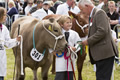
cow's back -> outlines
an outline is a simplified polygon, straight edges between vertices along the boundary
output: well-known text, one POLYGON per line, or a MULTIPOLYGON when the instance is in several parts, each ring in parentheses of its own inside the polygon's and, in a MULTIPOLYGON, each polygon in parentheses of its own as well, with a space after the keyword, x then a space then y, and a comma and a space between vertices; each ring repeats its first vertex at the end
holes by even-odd
POLYGON ((15 38, 18 34, 18 26, 20 26, 20 30, 19 30, 21 35, 22 33, 23 35, 24 30, 25 32, 27 28, 27 30, 31 29, 31 31, 33 27, 34 29, 34 26, 39 20, 30 16, 25 16, 27 17, 22 17, 18 19, 15 21, 14 22, 12 25, 11 32, 11 38, 15 38))

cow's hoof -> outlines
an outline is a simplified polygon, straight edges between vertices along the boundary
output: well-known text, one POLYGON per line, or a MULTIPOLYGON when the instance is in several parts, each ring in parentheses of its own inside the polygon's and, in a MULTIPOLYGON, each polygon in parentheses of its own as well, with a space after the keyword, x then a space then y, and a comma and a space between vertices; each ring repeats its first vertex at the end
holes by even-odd
POLYGON ((24 75, 21 75, 19 79, 20 80, 24 80, 24 75))
POLYGON ((43 80, 48 80, 48 77, 43 77, 43 80))
POLYGON ((52 75, 53 74, 55 74, 57 73, 53 70, 51 70, 52 75))

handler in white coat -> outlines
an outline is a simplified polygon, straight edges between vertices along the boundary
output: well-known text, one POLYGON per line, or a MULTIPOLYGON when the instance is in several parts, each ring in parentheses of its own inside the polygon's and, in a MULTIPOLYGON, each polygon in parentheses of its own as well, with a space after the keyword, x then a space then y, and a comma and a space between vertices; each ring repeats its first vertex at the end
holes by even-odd
MULTIPOLYGON (((74 72, 73 70, 75 70, 75 60, 76 62, 74 54, 72 52, 71 55, 67 53, 65 54, 64 52, 64 55, 59 57, 58 55, 56 58, 56 73, 55 80, 73 80, 73 76, 74 72), (70 55, 70 57, 68 59, 64 57, 67 55, 67 56, 70 55), (70 58, 71 56, 71 60, 70 58), (72 61, 72 65, 71 63, 72 61)), ((76 52, 80 50, 80 47, 78 46, 73 46, 75 45, 79 43, 77 42, 82 40, 80 38, 78 34, 78 33, 72 30, 71 31, 72 25, 71 21, 72 21, 70 17, 65 15, 62 15, 58 21, 58 22, 62 28, 62 32, 65 36, 66 40, 68 43, 68 44, 72 49, 72 50, 76 52)))
POLYGON ((10 36, 9 32, 6 26, 2 24, 6 19, 6 9, 1 7, 0 8, 0 80, 4 80, 4 77, 6 74, 7 65, 6 67, 7 62, 6 51, 5 47, 10 48, 17 46, 19 41, 20 41, 20 37, 14 38, 16 39, 11 39, 10 36))

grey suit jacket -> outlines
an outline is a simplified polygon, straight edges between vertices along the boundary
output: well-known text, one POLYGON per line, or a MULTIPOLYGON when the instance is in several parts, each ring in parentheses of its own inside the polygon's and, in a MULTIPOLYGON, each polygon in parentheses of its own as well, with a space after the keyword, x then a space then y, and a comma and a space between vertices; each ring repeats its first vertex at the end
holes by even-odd
MULTIPOLYGON (((103 10, 95 8, 93 11, 92 18, 92 26, 89 27, 88 41, 89 49, 90 57, 91 61, 96 61, 102 60, 113 56, 118 53, 116 45, 114 41, 113 40, 111 33, 110 27, 109 20, 106 14, 103 10)), ((95 62, 91 62, 93 63, 95 62)))

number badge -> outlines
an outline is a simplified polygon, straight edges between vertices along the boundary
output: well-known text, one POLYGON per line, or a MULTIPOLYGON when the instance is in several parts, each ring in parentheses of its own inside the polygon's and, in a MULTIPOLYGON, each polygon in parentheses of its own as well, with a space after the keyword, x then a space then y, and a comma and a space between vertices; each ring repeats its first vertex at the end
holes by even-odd
POLYGON ((40 61, 43 59, 44 55, 40 53, 35 49, 37 48, 33 48, 31 51, 30 55, 32 58, 34 60, 39 62, 40 61))

